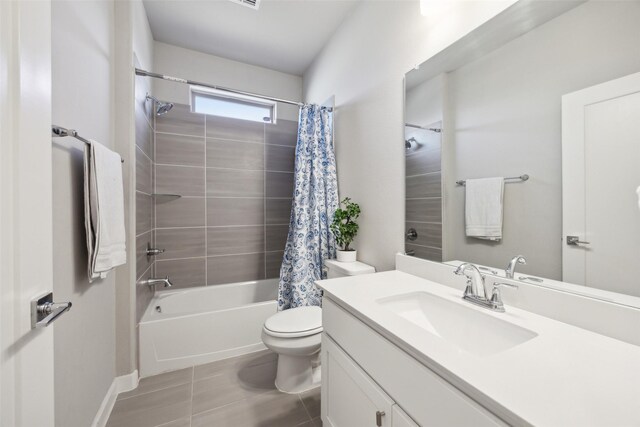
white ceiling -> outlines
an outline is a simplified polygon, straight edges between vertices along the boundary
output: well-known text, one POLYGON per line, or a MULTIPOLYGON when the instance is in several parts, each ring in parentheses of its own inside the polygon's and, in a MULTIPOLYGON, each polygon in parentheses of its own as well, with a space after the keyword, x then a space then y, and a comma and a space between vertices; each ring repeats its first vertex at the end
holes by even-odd
POLYGON ((356 4, 357 0, 261 0, 259 9, 255 10, 228 0, 195 1, 191 0, 143 0, 154 38, 158 41, 222 57, 297 75, 302 74, 356 4))

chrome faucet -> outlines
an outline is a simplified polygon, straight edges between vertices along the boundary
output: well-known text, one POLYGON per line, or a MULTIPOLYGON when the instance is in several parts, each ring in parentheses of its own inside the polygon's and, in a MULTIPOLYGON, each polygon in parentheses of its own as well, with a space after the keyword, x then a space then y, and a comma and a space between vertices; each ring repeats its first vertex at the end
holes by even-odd
POLYGON ((150 287, 151 289, 155 291, 155 286, 162 283, 165 288, 172 287, 172 284, 168 276, 165 276, 165 278, 150 278, 139 282, 139 285, 146 285, 150 287))
POLYGON ((511 284, 494 282, 490 298, 488 295, 485 285, 485 277, 481 274, 479 268, 470 263, 463 263, 454 270, 454 274, 459 275, 464 275, 467 279, 467 285, 463 295, 463 299, 479 306, 498 312, 503 312, 505 311, 499 288, 505 286, 515 288, 519 286, 511 284))
POLYGON ((514 277, 516 267, 518 264, 522 265, 526 265, 526 260, 522 255, 518 255, 514 257, 513 257, 505 270, 506 276, 506 278, 513 279, 514 277))
POLYGON ((476 298, 487 299, 487 297, 484 282, 484 277, 476 265, 469 263, 463 263, 458 266, 454 272, 457 275, 464 275, 467 279, 467 286, 464 295, 476 298))

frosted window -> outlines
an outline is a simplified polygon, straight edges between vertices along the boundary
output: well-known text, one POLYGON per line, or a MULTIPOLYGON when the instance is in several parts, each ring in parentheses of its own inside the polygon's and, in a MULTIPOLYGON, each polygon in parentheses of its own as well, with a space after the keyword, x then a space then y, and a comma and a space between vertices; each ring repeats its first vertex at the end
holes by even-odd
POLYGON ((276 119, 275 115, 276 111, 275 104, 268 101, 258 100, 254 101, 244 96, 236 98, 228 95, 222 96, 215 93, 204 93, 192 91, 192 108, 194 112, 204 114, 260 122, 275 123, 276 119))

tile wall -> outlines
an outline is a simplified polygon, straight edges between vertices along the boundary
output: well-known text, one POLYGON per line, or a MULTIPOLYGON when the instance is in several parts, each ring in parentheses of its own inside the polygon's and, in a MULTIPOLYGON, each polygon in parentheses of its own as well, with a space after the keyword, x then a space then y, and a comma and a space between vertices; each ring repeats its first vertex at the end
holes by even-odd
POLYGON ((155 216, 155 244, 167 251, 156 258, 155 271, 156 276, 169 276, 176 288, 222 284, 232 282, 278 277, 280 265, 287 236, 293 185, 294 155, 298 123, 279 119, 275 125, 192 113, 188 105, 177 104, 169 113, 155 119, 155 194, 179 194, 180 198, 159 195, 154 198, 155 216))
MULTIPOLYGON (((442 200, 441 177, 441 134, 423 129, 418 129, 406 126, 405 131, 405 139, 415 138, 417 142, 409 149, 405 149, 406 157, 405 179, 406 181, 405 232, 412 228, 416 230, 418 235, 417 239, 413 241, 405 239, 405 248, 407 252, 414 251, 416 257, 442 262, 442 200)), ((435 128, 441 128, 441 122, 429 126, 435 128)))
MULTIPOLYGON (((152 190, 153 186, 154 154, 154 124, 153 103, 146 100, 146 95, 149 85, 148 78, 137 76, 136 81, 135 125, 136 159, 136 277, 137 281, 152 277, 154 272, 154 258, 146 256, 146 249, 154 246, 154 222, 152 190)), ((138 323, 153 295, 151 290, 145 286, 136 286, 136 311, 138 323)))

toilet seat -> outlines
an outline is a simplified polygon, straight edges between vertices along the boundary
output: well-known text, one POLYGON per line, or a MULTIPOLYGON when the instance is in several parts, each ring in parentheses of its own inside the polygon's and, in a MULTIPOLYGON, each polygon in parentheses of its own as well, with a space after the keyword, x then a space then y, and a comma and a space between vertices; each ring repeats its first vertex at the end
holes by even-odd
POLYGON ((299 307, 279 312, 273 315, 266 320, 263 329, 265 334, 275 337, 290 338, 304 337, 322 333, 322 314, 320 307, 312 306, 308 307, 299 307))

